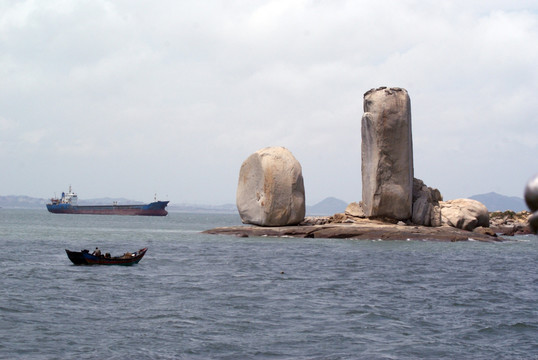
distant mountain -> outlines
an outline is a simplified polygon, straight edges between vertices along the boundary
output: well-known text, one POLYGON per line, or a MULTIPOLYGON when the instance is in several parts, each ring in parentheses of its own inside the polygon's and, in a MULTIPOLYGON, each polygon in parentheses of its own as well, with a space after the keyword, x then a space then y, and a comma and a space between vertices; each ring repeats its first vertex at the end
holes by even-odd
MULTIPOLYGON (((235 204, 212 205, 190 204, 182 204, 170 203, 166 209, 170 211, 185 212, 218 213, 237 213, 237 208, 235 204)), ((314 205, 306 207, 306 215, 331 215, 344 212, 348 203, 333 197, 329 197, 314 205)), ((0 196, 0 207, 5 208, 40 208, 45 209, 45 205, 50 199, 35 198, 24 196, 11 196, 0 196)), ((77 201, 81 205, 88 205, 111 204, 114 202, 125 205, 132 204, 142 204, 142 202, 121 198, 101 198, 97 199, 86 199, 77 201)))
POLYGON ((498 194, 494 192, 484 194, 474 195, 468 198, 479 201, 485 205, 490 212, 495 211, 502 211, 511 210, 517 212, 525 210, 529 210, 528 209, 523 199, 518 197, 511 197, 503 195, 498 194))
POLYGON ((333 197, 329 197, 312 206, 306 206, 306 215, 332 215, 336 213, 343 213, 348 205, 345 201, 333 197))
POLYGON ((169 204, 167 208, 168 211, 178 212, 201 213, 221 213, 225 214, 232 213, 236 213, 238 212, 237 208, 235 204, 213 205, 186 204, 169 204))
POLYGON ((131 200, 123 198, 111 198, 105 197, 107 198, 87 199, 82 200, 80 199, 78 200, 78 204, 81 205, 111 205, 114 203, 116 203, 120 205, 131 205, 144 204, 143 202, 131 200))
MULTIPOLYGON (((46 203, 50 201, 48 200, 50 199, 36 198, 25 196, 10 195, 8 196, 0 196, 0 207, 7 208, 45 208, 46 203)), ((102 198, 100 199, 95 199, 79 200, 78 203, 80 205, 85 205, 112 204, 116 202, 119 204, 127 205, 136 204, 142 204, 142 202, 134 201, 122 198, 102 198)))
POLYGON ((17 209, 18 208, 43 208, 48 200, 39 198, 34 198, 26 196, 8 195, 10 196, 0 196, 0 207, 17 209))
MULTIPOLYGON (((238 211, 235 204, 211 205, 189 204, 169 204, 168 211, 186 212, 233 213, 237 213, 238 211)), ((329 197, 312 206, 306 206, 306 215, 331 215, 344 212, 348 204, 343 201, 333 197, 329 197)))
MULTIPOLYGON (((511 210, 517 212, 528 209, 523 199, 518 197, 510 197, 491 192, 484 194, 474 195, 468 198, 479 201, 485 205, 489 211, 500 211, 511 210)), ((212 205, 188 204, 180 204, 170 203, 167 208, 169 211, 188 212, 229 213, 236 213, 237 209, 235 204, 212 205)), ((306 205, 306 215, 332 215, 336 213, 343 213, 348 205, 345 201, 333 197, 329 197, 314 205, 306 205)), ((45 208, 45 204, 50 200, 41 198, 36 198, 20 195, 11 195, 7 196, 0 196, 0 207, 5 208, 45 208)), ((98 199, 79 200, 79 204, 83 205, 110 204, 116 201, 119 204, 140 204, 143 202, 120 198, 102 198, 98 199)))
MULTIPOLYGON (((523 198, 501 195, 494 192, 484 194, 474 195, 468 198, 479 201, 485 205, 490 212, 495 211, 502 211, 511 210, 517 212, 525 210, 528 210, 525 202, 523 198)), ((339 199, 333 197, 329 197, 312 206, 307 206, 306 211, 307 215, 332 215, 336 213, 343 213, 348 205, 347 203, 339 199)))

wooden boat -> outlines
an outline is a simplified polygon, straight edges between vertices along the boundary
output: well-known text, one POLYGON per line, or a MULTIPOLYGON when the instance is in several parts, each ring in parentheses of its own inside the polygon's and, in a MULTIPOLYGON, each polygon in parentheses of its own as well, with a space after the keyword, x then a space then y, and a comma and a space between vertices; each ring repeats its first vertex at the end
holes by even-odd
POLYGON ((69 259, 76 265, 132 265, 138 263, 142 259, 146 252, 148 248, 147 247, 132 253, 126 253, 121 256, 112 257, 108 256, 101 255, 99 256, 93 255, 87 250, 83 250, 79 252, 66 249, 65 250, 69 259))

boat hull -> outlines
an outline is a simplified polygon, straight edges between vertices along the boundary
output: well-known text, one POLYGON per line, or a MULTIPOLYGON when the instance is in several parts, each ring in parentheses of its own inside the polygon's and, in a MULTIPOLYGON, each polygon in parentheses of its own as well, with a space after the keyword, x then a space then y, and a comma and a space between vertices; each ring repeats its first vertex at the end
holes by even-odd
POLYGON ((149 204, 139 205, 72 205, 67 203, 53 204, 47 204, 47 210, 52 213, 61 214, 80 214, 103 215, 127 215, 150 216, 165 216, 169 213, 164 209, 170 201, 157 201, 149 204))
POLYGON ((107 258, 103 256, 95 256, 89 253, 87 250, 85 251, 78 252, 65 249, 67 255, 70 260, 76 265, 122 265, 127 266, 137 264, 144 256, 147 251, 147 247, 134 252, 131 256, 126 256, 107 258))
POLYGON ((65 249, 66 252, 69 259, 76 265, 86 265, 87 263, 83 255, 83 252, 78 252, 72 251, 65 249))

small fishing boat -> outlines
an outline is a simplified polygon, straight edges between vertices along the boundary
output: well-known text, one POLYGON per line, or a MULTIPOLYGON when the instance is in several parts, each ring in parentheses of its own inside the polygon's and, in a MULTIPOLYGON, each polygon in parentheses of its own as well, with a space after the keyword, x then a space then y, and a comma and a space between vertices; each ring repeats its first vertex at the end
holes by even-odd
POLYGON ((142 259, 146 252, 148 248, 147 247, 132 253, 128 252, 120 256, 110 257, 109 254, 103 255, 95 255, 91 254, 88 250, 83 250, 79 252, 66 249, 65 250, 69 259, 76 265, 132 265, 138 263, 142 259))

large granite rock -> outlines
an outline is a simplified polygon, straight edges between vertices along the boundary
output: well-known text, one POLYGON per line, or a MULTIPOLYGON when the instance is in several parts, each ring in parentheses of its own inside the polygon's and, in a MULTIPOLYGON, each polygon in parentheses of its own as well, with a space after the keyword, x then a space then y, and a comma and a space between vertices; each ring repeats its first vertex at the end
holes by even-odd
POLYGON ((362 135, 362 199, 365 215, 369 217, 387 217, 402 220, 406 220, 412 218, 413 164, 410 97, 405 89, 380 87, 369 91, 364 94, 364 112, 361 131, 362 135))
POLYGON ((269 147, 257 151, 246 159, 241 166, 236 197, 236 204, 243 223, 265 226, 282 226, 299 224, 305 217, 305 193, 301 165, 288 149, 281 147, 269 147))
POLYGON ((442 225, 446 225, 470 231, 480 226, 485 227, 489 227, 489 212, 485 205, 478 201, 470 199, 456 199, 443 202, 440 202, 441 210, 442 225))
POLYGON ((441 226, 442 222, 441 219, 441 208, 439 202, 443 200, 439 190, 426 186, 422 180, 415 178, 413 184, 413 206, 412 221, 414 224, 434 227, 441 226))

